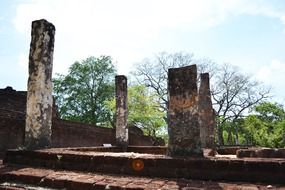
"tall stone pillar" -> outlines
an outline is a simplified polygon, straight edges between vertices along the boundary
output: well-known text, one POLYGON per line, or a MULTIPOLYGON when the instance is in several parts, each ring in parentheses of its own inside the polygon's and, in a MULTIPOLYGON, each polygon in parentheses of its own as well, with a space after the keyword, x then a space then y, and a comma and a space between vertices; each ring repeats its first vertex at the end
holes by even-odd
POLYGON ((52 114, 52 107, 53 103, 52 92, 52 65, 53 61, 54 41, 55 29, 54 25, 45 20, 37 20, 32 22, 31 42, 30 46, 29 63, 29 74, 27 96, 26 122, 25 129, 25 147, 28 149, 39 149, 49 147, 51 144, 51 136, 52 114))
POLYGON ((202 156, 203 154, 200 143, 200 133, 199 122, 198 105, 197 82, 197 68, 195 64, 190 66, 172 69, 169 69, 168 74, 168 85, 169 97, 168 120, 168 129, 169 137, 168 154, 171 156, 202 156))
POLYGON ((119 75, 115 77, 116 92, 116 143, 117 145, 125 150, 127 148, 128 144, 128 135, 127 116, 127 80, 126 76, 122 75, 119 75))
POLYGON ((201 144, 203 148, 215 148, 214 137, 214 131, 216 123, 215 122, 215 118, 214 111, 212 105, 210 89, 209 80, 209 75, 208 73, 204 73, 200 75, 200 79, 201 79, 198 98, 199 100, 199 116, 200 130, 201 144))

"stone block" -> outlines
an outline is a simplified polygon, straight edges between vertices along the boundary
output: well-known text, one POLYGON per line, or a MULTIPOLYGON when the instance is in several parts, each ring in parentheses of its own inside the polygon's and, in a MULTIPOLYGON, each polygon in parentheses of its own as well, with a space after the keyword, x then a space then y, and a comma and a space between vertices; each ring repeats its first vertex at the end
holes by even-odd
POLYGON ((215 144, 214 139, 215 141, 214 132, 216 124, 215 119, 215 113, 213 108, 212 105, 210 87, 209 73, 202 73, 200 76, 200 86, 198 96, 198 102, 199 120, 200 128, 201 146, 204 148, 215 148, 215 144))
POLYGON ((129 139, 127 121, 127 111, 128 113, 127 106, 127 78, 123 75, 119 75, 115 77, 116 93, 116 145, 122 148, 125 149, 127 148, 129 139))
POLYGON ((171 156, 203 156, 203 152, 201 148, 199 120, 198 105, 197 82, 197 69, 196 65, 195 65, 185 67, 169 69, 168 74, 168 84, 169 98, 168 121, 168 129, 169 137, 168 154, 171 156))
POLYGON ((25 136, 25 140, 24 144, 27 149, 40 149, 50 147, 51 143, 51 136, 52 114, 53 101, 52 92, 52 65, 53 61, 54 41, 55 29, 54 25, 45 20, 37 20, 32 22, 31 42, 30 46, 29 63, 29 71, 28 88, 27 95, 26 118, 25 136))

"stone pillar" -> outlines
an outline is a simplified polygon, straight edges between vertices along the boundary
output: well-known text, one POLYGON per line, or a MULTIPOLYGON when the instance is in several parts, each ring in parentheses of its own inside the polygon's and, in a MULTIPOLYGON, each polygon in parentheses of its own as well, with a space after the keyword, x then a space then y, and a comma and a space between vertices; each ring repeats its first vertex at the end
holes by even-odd
POLYGON ((116 142, 117 146, 118 146, 126 150, 126 149, 128 145, 128 135, 127 116, 127 80, 126 76, 122 75, 119 75, 115 77, 116 92, 116 142))
POLYGON ((214 138, 215 120, 215 116, 214 111, 212 105, 210 89, 209 80, 209 75, 208 73, 204 73, 200 75, 200 79, 201 79, 198 98, 199 100, 199 105, 198 103, 200 130, 201 144, 203 148, 215 148, 214 138))
POLYGON ((169 98, 168 121, 168 129, 169 137, 168 154, 171 156, 202 156, 203 154, 200 143, 200 133, 199 122, 198 105, 197 82, 197 68, 195 64, 190 66, 172 69, 169 69, 168 74, 168 84, 169 98))
POLYGON ((25 131, 25 147, 28 149, 39 149, 49 147, 51 144, 51 136, 52 114, 52 107, 53 103, 52 92, 52 65, 53 61, 54 41, 55 29, 54 25, 50 23, 45 20, 37 20, 32 22, 31 42, 30 46, 29 63, 29 74, 27 96, 26 122, 25 131))

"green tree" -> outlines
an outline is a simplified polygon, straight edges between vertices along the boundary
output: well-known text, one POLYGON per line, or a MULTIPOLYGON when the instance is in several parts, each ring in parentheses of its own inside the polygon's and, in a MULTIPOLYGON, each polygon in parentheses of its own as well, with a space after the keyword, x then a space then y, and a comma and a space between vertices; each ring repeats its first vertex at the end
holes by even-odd
MULTIPOLYGON (((165 116, 165 112, 161 109, 159 104, 157 101, 157 95, 148 91, 144 85, 135 85, 128 88, 128 124, 130 127, 135 126, 141 128, 144 132, 147 135, 155 137, 162 136, 164 135, 166 126, 165 120, 163 119, 165 116)), ((108 107, 112 110, 112 114, 115 114, 115 98, 112 100, 107 102, 108 107)))
POLYGON ((76 62, 70 67, 67 75, 57 75, 57 77, 53 79, 54 87, 54 93, 57 105, 58 105, 60 114, 63 119, 73 120, 96 125, 99 126, 104 126, 112 120, 110 113, 104 102, 113 98, 114 96, 114 79, 116 71, 112 62, 111 56, 101 56, 99 57, 90 57, 80 62, 76 62))
POLYGON ((165 116, 165 112, 161 111, 160 104, 156 101, 157 99, 157 95, 153 93, 148 92, 147 88, 145 86, 141 85, 135 85, 137 86, 132 86, 129 91, 129 98, 128 102, 129 106, 129 121, 130 125, 132 125, 142 128, 145 133, 146 134, 150 136, 157 137, 162 129, 162 127, 166 126, 165 120, 163 119, 165 116))
POLYGON ((193 54, 181 52, 171 54, 164 52, 158 54, 151 58, 145 58, 142 62, 138 63, 135 69, 132 73, 135 78, 136 78, 138 83, 146 86, 156 94, 161 108, 166 112, 168 108, 168 93, 167 89, 168 71, 169 68, 176 68, 199 63, 198 69, 200 73, 205 71, 210 72, 210 74, 214 73, 216 65, 211 60, 207 59, 202 59, 198 60, 194 58, 193 54))
POLYGON ((246 143, 253 145, 256 145, 268 147, 285 147, 285 112, 283 106, 276 103, 264 102, 254 107, 253 112, 255 113, 245 118, 244 122, 245 136, 246 143))
POLYGON ((224 145, 223 130, 223 124, 227 123, 228 142, 233 145, 232 137, 234 137, 235 144, 240 144, 239 139, 239 135, 240 128, 238 124, 240 119, 241 119, 246 115, 248 110, 259 103, 265 100, 269 97, 270 90, 258 82, 254 80, 248 75, 241 72, 238 68, 228 64, 224 64, 219 66, 217 71, 212 78, 211 84, 211 92, 213 101, 213 105, 218 117, 218 125, 217 129, 218 133, 218 141, 220 145, 224 145))
POLYGON ((240 119, 243 118, 248 109, 262 101, 268 98, 269 90, 265 88, 259 83, 255 81, 249 76, 241 72, 235 67, 227 64, 219 65, 208 59, 194 59, 193 54, 180 52, 172 54, 163 52, 151 58, 148 58, 139 63, 133 72, 139 84, 143 84, 150 88, 153 92, 157 94, 161 108, 167 111, 168 107, 168 93, 167 89, 168 71, 169 68, 175 68, 193 64, 197 64, 198 73, 208 72, 210 74, 211 84, 211 91, 213 106, 218 117, 217 135, 219 144, 224 145, 224 135, 225 129, 228 134, 228 140, 232 141, 233 136, 235 143, 239 144, 239 135, 240 128, 237 124, 240 119))

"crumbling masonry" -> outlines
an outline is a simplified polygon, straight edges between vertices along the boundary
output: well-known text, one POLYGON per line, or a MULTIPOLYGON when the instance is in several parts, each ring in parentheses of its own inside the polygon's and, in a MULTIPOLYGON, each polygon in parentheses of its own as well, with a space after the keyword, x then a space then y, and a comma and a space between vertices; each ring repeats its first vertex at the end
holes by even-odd
POLYGON ((168 114, 168 127, 169 137, 168 154, 171 156, 202 156, 203 154, 202 148, 214 148, 214 130, 215 120, 212 105, 209 84, 209 74, 207 73, 201 74, 201 83, 198 95, 197 88, 197 68, 195 64, 187 67, 175 68, 169 69, 168 74, 169 105, 168 114))
MULTIPOLYGON (((188 67, 174 68, 169 69, 168 76, 169 103, 168 116, 169 145, 167 150, 170 156, 203 156, 202 148, 214 148, 214 127, 215 123, 209 87, 209 74, 201 74, 201 85, 198 94, 197 83, 197 68, 195 64, 188 67)), ((50 23, 45 20, 37 20, 32 23, 32 38, 30 47, 29 66, 29 74, 27 100, 27 111, 25 133, 25 147, 28 149, 38 149, 50 147, 51 143, 52 107, 52 66, 54 43, 55 27, 50 23)), ((115 77, 116 89, 116 145, 124 150, 127 149, 129 138, 127 122, 127 78, 123 74, 115 77)))
POLYGON ((115 77, 116 92, 116 143, 117 145, 125 150, 127 148, 128 144, 128 135, 127 116, 127 80, 126 76, 122 75, 119 75, 115 77))
POLYGON ((54 25, 50 23, 45 20, 37 20, 32 22, 31 42, 30 46, 29 63, 29 77, 28 81, 27 102, 25 134, 25 147, 28 149, 35 149, 46 148, 51 145, 51 136, 52 114, 52 107, 53 103, 52 92, 52 68, 54 45, 54 41, 55 29, 54 25))
POLYGON ((198 107, 197 79, 197 70, 196 65, 192 65, 187 67, 175 68, 169 69, 168 74, 169 105, 168 114, 168 123, 169 143, 168 147, 169 155, 174 156, 202 156, 202 152, 200 138, 199 118, 198 107))
POLYGON ((200 83, 199 92, 198 97, 199 95, 198 101, 199 121, 200 128, 201 146, 204 148, 215 148, 214 137, 214 131, 216 123, 215 120, 215 114, 212 105, 210 89, 209 80, 209 74, 207 73, 202 73, 200 76, 200 83))

